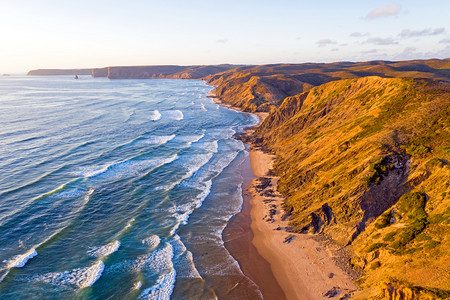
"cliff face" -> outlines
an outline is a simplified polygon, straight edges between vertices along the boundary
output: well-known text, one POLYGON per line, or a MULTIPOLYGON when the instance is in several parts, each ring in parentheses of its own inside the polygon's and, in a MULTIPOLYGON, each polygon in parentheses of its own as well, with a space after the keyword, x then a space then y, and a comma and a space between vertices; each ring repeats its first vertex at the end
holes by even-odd
POLYGON ((450 59, 442 60, 419 60, 398 62, 380 61, 361 62, 357 63, 347 62, 324 64, 315 63, 295 64, 282 64, 240 67, 206 77, 207 82, 216 87, 216 95, 223 101, 245 111, 253 112, 262 111, 271 111, 280 104, 285 97, 293 96, 303 91, 307 91, 314 87, 325 83, 342 79, 351 79, 369 76, 414 78, 432 78, 438 80, 450 80, 450 59))
POLYGON ((27 73, 27 75, 32 75, 36 76, 38 75, 42 76, 63 75, 73 75, 71 76, 78 75, 91 75, 92 69, 39 69, 35 70, 32 70, 27 73))
POLYGON ((275 165, 275 172, 280 175, 279 190, 286 195, 285 210, 290 216, 291 230, 307 233, 324 235, 344 247, 351 249, 354 254, 351 264, 368 274, 358 281, 363 288, 373 288, 382 282, 392 283, 393 278, 402 282, 408 282, 419 290, 434 288, 436 293, 443 293, 450 288, 449 238, 450 210, 450 84, 431 80, 395 78, 365 77, 327 83, 286 99, 256 130, 254 141, 272 150, 279 157, 275 165))
POLYGON ((225 64, 223 65, 197 66, 175 66, 171 65, 167 66, 123 66, 99 68, 87 69, 49 69, 33 70, 27 73, 29 75, 92 75, 92 77, 107 77, 111 79, 139 79, 162 78, 185 79, 199 79, 237 67, 238 66, 225 64))
MULTIPOLYGON (((111 79, 138 79, 161 78, 184 79, 200 79, 209 75, 228 70, 235 67, 230 65, 204 66, 172 66, 137 66, 115 67, 110 67, 106 68, 106 76, 111 79)), ((94 73, 97 75, 101 75, 105 74, 105 69, 100 69, 94 73)))

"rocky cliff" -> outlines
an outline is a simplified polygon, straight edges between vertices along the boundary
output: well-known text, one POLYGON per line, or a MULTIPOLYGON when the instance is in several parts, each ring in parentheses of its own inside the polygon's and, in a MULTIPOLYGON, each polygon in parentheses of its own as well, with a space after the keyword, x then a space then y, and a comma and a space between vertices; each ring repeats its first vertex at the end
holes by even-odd
POLYGON ((368 76, 415 78, 426 78, 440 80, 450 80, 450 59, 441 60, 432 59, 430 60, 417 60, 397 62, 381 61, 360 62, 356 63, 348 62, 328 63, 280 64, 257 66, 242 66, 209 76, 205 78, 208 83, 216 87, 215 94, 223 101, 245 111, 251 112, 270 111, 277 107, 286 97, 295 95, 301 92, 310 90, 311 88, 325 83, 342 79, 353 79, 368 76))
POLYGON ((412 299, 419 299, 417 295, 450 295, 450 251, 450 163, 450 83, 427 79, 397 78, 371 77, 333 81, 313 88, 306 92, 285 98, 281 105, 271 113, 257 129, 253 137, 253 142, 273 151, 278 157, 274 170, 280 177, 278 190, 287 196, 284 208, 292 226, 290 230, 322 236, 353 252, 353 257, 349 263, 367 274, 357 281, 364 290, 361 298, 379 297, 382 292, 386 295, 404 293, 408 289, 396 290, 394 282, 404 282, 409 289, 412 299))

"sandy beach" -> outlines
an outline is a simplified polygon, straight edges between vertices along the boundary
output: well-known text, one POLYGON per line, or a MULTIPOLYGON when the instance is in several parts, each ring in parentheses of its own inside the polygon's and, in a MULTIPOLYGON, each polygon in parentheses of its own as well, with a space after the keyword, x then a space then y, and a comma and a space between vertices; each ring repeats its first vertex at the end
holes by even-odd
POLYGON ((252 180, 249 190, 251 196, 251 226, 254 236, 253 243, 262 257, 270 264, 273 273, 285 294, 287 299, 326 299, 332 297, 340 297, 349 292, 354 291, 356 287, 348 275, 336 265, 331 256, 331 251, 323 244, 314 240, 309 235, 289 233, 284 230, 288 225, 288 221, 281 220, 282 212, 281 207, 283 199, 276 191, 277 177, 266 176, 272 167, 274 156, 265 153, 258 149, 251 149, 250 156, 252 171, 258 178, 252 180))
MULTIPOLYGON (((277 193, 277 177, 268 175, 276 156, 265 153, 257 147, 251 147, 249 155, 250 161, 242 165, 244 179, 243 192, 244 200, 243 209, 239 214, 232 218, 223 235, 226 247, 239 263, 244 273, 259 286, 265 299, 320 299, 339 298, 357 289, 348 275, 336 265, 332 258, 333 252, 328 246, 313 239, 312 236, 287 232, 288 221, 282 221, 282 207, 283 197, 277 193)), ((258 114, 262 121, 268 114, 258 114)), ((250 129, 246 134, 252 134, 250 129)))

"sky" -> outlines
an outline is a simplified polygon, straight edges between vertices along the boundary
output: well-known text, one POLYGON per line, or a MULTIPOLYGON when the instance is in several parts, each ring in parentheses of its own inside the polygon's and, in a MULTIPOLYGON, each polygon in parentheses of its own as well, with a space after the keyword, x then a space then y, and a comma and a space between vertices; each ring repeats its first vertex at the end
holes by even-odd
POLYGON ((24 73, 32 69, 43 68, 85 68, 130 65, 196 65, 229 63, 234 64, 254 64, 386 60, 400 60, 450 57, 450 0, 363 1, 359 0, 270 0, 229 0, 225 1, 205 0, 51 0, 0 0, 0 73, 24 73))

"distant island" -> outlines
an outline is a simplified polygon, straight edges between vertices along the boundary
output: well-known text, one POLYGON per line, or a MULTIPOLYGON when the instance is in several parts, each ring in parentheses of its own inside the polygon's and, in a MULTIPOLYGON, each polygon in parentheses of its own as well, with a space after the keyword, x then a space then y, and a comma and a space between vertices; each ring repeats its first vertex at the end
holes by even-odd
MULTIPOLYGON (((322 296, 362 299, 449 299, 450 292, 450 59, 430 59, 426 60, 282 64, 238 66, 230 65, 202 66, 153 66, 115 67, 75 70, 33 70, 28 75, 88 75, 114 79, 137 78, 159 78, 202 79, 215 88, 212 94, 216 101, 246 112, 256 113, 261 116, 262 123, 238 137, 253 146, 251 155, 275 157, 274 163, 268 158, 267 172, 259 174, 251 189, 253 197, 265 214, 263 223, 274 224, 274 228, 263 232, 267 237, 281 232, 287 237, 283 244, 300 247, 294 238, 308 235, 321 245, 340 268, 353 278, 356 290, 337 285, 322 296), (283 198, 280 205, 273 204, 280 194, 283 198)), ((286 294, 290 296, 289 281, 297 278, 281 265, 278 281, 286 278, 286 285, 280 284, 286 294)), ((268 254, 266 259, 274 266, 278 260, 271 261, 270 247, 258 246, 258 250, 268 254)), ((329 281, 333 280, 335 273, 328 273, 329 281)))

